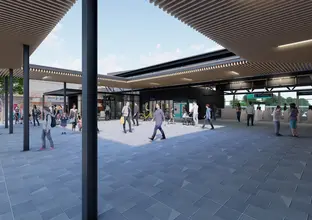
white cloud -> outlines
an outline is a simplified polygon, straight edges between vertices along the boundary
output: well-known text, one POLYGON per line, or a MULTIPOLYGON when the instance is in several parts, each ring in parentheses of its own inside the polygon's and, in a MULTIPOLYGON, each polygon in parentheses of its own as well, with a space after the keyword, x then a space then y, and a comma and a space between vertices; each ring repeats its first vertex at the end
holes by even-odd
POLYGON ((159 43, 158 45, 157 43, 156 48, 159 49, 161 45, 159 43))
POLYGON ((210 47, 205 49, 205 52, 211 52, 223 49, 225 48, 219 45, 215 45, 217 46, 210 47))
POLYGON ((189 47, 193 50, 199 51, 204 49, 205 47, 205 45, 203 44, 194 44, 189 47))
POLYGON ((181 52, 179 48, 177 48, 176 51, 176 53, 180 53, 181 52))
MULTIPOLYGON (((124 69, 121 64, 123 60, 123 56, 109 55, 108 56, 102 57, 98 59, 98 70, 99 74, 106 74, 112 72, 123 71, 124 69)), ((50 66, 58 68, 62 68, 67 69, 81 71, 82 69, 82 60, 79 58, 68 58, 70 59, 60 61, 58 60, 54 61, 50 66)))
POLYGON ((55 27, 45 39, 40 47, 49 47, 49 49, 60 49, 60 48, 64 42, 64 39, 59 36, 60 32, 61 31, 63 26, 62 25, 61 23, 58 23, 55 27))

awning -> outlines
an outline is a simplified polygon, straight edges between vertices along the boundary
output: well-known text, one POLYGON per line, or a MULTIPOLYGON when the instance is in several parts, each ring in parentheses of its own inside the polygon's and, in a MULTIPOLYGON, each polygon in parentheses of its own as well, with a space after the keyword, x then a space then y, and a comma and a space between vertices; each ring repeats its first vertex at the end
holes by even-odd
POLYGON ((32 0, 2 0, 0 3, 0 49, 1 53, 0 60, 0 68, 18 68, 22 66, 23 44, 30 45, 30 56, 34 51, 42 42, 77 0, 46 0, 42 1, 32 0))
POLYGON ((214 41, 239 56, 249 61, 266 62, 271 62, 275 61, 282 62, 311 62, 312 48, 312 6, 311 1, 293 1, 239 0, 149 0, 153 4, 214 41), (286 46, 285 44, 296 43, 294 42, 306 41, 299 44, 286 46), (277 47, 283 45, 285 47, 277 47))

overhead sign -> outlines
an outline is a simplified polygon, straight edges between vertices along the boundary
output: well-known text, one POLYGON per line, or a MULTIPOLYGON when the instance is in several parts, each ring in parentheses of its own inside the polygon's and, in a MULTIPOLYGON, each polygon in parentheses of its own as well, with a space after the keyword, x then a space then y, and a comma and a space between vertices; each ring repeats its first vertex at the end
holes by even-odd
POLYGON ((258 93, 254 94, 247 94, 247 99, 251 99, 266 98, 271 98, 273 97, 273 93, 258 93))

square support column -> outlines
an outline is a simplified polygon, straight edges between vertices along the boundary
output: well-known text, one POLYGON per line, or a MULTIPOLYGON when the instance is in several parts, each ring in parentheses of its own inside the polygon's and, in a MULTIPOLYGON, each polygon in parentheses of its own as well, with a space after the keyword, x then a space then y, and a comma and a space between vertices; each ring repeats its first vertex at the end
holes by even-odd
POLYGON ((40 119, 44 120, 45 116, 44 113, 45 99, 45 95, 42 95, 42 111, 41 109, 42 118, 40 119))
POLYGON ((98 12, 98 0, 82 0, 82 80, 82 103, 83 101, 82 110, 82 117, 84 121, 84 127, 82 131, 82 220, 98 219, 98 175, 97 177, 98 169, 98 148, 97 125, 97 84, 98 62, 97 50, 98 34, 97 26, 98 12))
POLYGON ((67 86, 66 82, 64 82, 64 89, 63 87, 64 92, 63 97, 64 95, 63 106, 63 112, 67 113, 66 102, 66 96, 67 96, 66 92, 67 86))
POLYGON ((24 92, 23 101, 23 106, 24 104, 23 111, 23 124, 24 128, 23 147, 23 151, 29 151, 29 45, 23 45, 23 94, 24 92))
POLYGON ((9 133, 12 134, 13 132, 13 116, 14 118, 13 111, 13 69, 9 69, 9 99, 10 100, 9 103, 9 109, 8 107, 9 115, 9 133))
POLYGON ((4 107, 5 113, 4 111, 5 128, 8 128, 8 107, 9 109, 8 102, 8 79, 7 75, 4 79, 4 88, 5 98, 4 103, 5 101, 4 106, 4 107))

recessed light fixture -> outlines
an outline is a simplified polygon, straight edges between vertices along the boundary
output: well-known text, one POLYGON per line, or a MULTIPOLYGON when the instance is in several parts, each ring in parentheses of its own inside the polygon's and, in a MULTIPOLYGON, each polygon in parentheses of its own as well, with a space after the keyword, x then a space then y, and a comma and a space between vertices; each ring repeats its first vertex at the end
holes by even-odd
POLYGON ((161 85, 158 83, 150 83, 150 85, 161 85))
POLYGON ((236 75, 240 75, 238 72, 234 71, 229 71, 230 74, 236 75))
POLYGON ((188 78, 181 78, 181 80, 186 81, 194 81, 192 79, 188 78))
POLYGON ((301 41, 300 41, 287 44, 277 46, 277 48, 285 48, 289 47, 298 46, 306 44, 308 44, 312 43, 312 39, 307 40, 301 41))
POLYGON ((53 78, 50 76, 44 76, 42 79, 45 80, 53 78))

